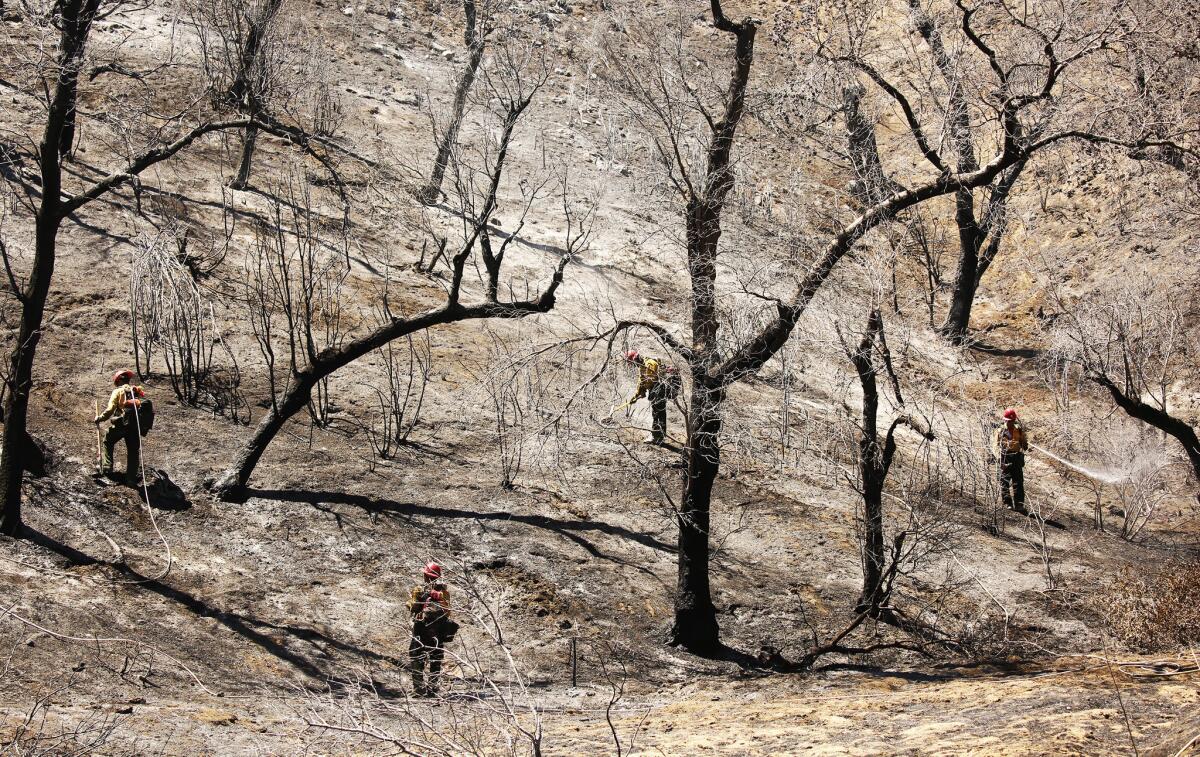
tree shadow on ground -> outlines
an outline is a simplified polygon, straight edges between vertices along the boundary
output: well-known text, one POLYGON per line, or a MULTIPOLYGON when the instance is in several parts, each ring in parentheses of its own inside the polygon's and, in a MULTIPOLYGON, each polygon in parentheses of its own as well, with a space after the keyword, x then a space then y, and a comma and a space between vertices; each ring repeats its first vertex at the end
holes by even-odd
POLYGON ((367 512, 411 517, 421 516, 433 519, 463 519, 481 521, 503 521, 523 524, 555 532, 579 545, 593 556, 629 565, 626 561, 603 553, 591 542, 579 535, 580 532, 597 532, 632 541, 652 549, 674 554, 675 547, 650 535, 601 521, 591 520, 568 520, 533 514, 517 514, 500 511, 484 511, 407 503, 348 493, 286 489, 250 489, 246 490, 246 496, 277 501, 302 503, 314 506, 325 504, 341 504, 359 508, 367 512))
POLYGON ((1045 352, 1043 349, 1035 348, 1001 348, 981 341, 977 341, 969 345, 970 349, 992 356, 1028 359, 1036 359, 1042 357, 1045 352))
POLYGON ((887 669, 879 666, 862 663, 844 662, 836 662, 814 667, 811 671, 820 673, 845 671, 865 674, 875 678, 895 678, 914 683, 923 683, 944 682, 956 679, 967 677, 965 673, 912 671, 887 669))
MULTIPOLYGON (((404 669, 406 662, 397 658, 336 639, 315 629, 299 625, 263 621, 249 614, 222 610, 179 587, 157 579, 147 577, 124 563, 116 563, 96 558, 27 526, 24 535, 30 542, 51 550, 75 566, 103 565, 124 579, 125 583, 119 584, 132 592, 146 591, 156 595, 199 617, 209 617, 311 680, 327 687, 336 677, 337 671, 321 664, 314 658, 314 654, 291 649, 269 632, 276 632, 307 642, 315 649, 315 654, 335 662, 331 649, 359 659, 389 664, 404 669)), ((404 692, 374 681, 373 689, 382 697, 403 697, 404 692)))

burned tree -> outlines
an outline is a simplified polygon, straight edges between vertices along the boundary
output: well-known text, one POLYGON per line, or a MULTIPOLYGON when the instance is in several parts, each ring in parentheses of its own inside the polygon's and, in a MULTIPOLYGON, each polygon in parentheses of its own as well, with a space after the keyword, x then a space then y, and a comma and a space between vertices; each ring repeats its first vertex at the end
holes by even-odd
MULTIPOLYGON (((58 34, 52 60, 40 61, 27 50, 13 51, 16 60, 26 60, 31 67, 44 66, 36 75, 47 75, 45 114, 40 139, 30 157, 37 166, 37 177, 16 173, 5 175, 6 181, 23 184, 28 200, 22 205, 31 214, 33 229, 33 258, 30 270, 22 283, 11 265, 7 270, 10 285, 22 311, 17 337, 9 358, 8 389, 4 399, 4 428, 0 462, 0 495, 3 499, 0 532, 15 536, 20 530, 22 467, 26 456, 28 414, 36 350, 42 334, 47 299, 53 275, 60 226, 98 199, 105 198, 133 182, 149 169, 175 156, 209 134, 246 127, 254 121, 245 117, 222 119, 210 113, 184 111, 171 119, 173 124, 185 123, 185 117, 194 116, 194 124, 172 132, 158 124, 149 144, 139 151, 123 156, 123 164, 107 175, 69 188, 71 176, 64 176, 61 148, 72 125, 70 114, 76 110, 81 72, 86 64, 85 48, 94 23, 102 14, 102 0, 67 0, 56 4, 46 21, 51 28, 36 30, 58 34), (37 191, 27 190, 36 183, 37 191)), ((304 140, 302 132, 260 123, 260 128, 268 129, 291 141, 304 140)), ((120 6, 120 2, 106 4, 104 13, 120 6)))
MULTIPOLYGON (((881 443, 878 426, 878 416, 880 395, 877 378, 881 367, 886 370, 896 404, 900 406, 904 404, 898 377, 893 367, 885 336, 883 319, 878 307, 870 309, 865 330, 859 343, 853 348, 843 343, 847 355, 854 367, 862 390, 862 407, 858 445, 858 473, 864 509, 862 544, 864 584, 855 611, 877 618, 889 599, 890 585, 884 582, 887 560, 883 516, 883 488, 897 449, 895 435, 900 426, 906 424, 920 430, 906 414, 897 415, 889 426, 881 443)), ((893 554, 900 555, 905 534, 900 533, 893 544, 893 554)), ((931 439, 931 433, 921 432, 931 439)))
POLYGON ((1200 430, 1172 411, 1171 393, 1180 371, 1185 369, 1192 357, 1189 345, 1196 344, 1197 314, 1184 309, 1173 295, 1164 296, 1159 280, 1147 277, 1089 301, 1070 303, 1058 298, 1063 314, 1056 323, 1052 365, 1067 378, 1079 377, 1099 388, 1127 415, 1170 436, 1181 445, 1197 481, 1200 485, 1200 430))
POLYGON ((283 0, 188 0, 185 8, 191 23, 196 27, 201 62, 214 104, 245 114, 251 123, 243 129, 237 172, 228 185, 235 190, 247 189, 262 123, 304 135, 304 139, 292 141, 319 160, 340 187, 340 179, 332 162, 312 148, 317 142, 346 155, 352 151, 331 141, 341 121, 341 105, 325 75, 328 58, 319 35, 307 33, 303 16, 283 0))
POLYGON ((474 0, 463 0, 464 22, 464 43, 467 49, 467 61, 458 79, 450 116, 440 138, 429 180, 418 192, 418 197, 423 203, 430 204, 437 202, 450 159, 450 155, 456 143, 464 115, 468 97, 484 57, 486 39, 489 32, 490 12, 489 0, 478 3, 474 0))
POLYGON ((483 152, 484 165, 468 167, 455 157, 460 194, 461 243, 444 261, 449 279, 445 286, 445 300, 439 305, 409 316, 396 313, 387 299, 380 305, 381 323, 365 333, 347 337, 338 344, 304 350, 292 364, 286 382, 279 387, 276 401, 228 468, 210 485, 220 497, 233 498, 241 496, 262 454, 290 418, 308 406, 318 385, 339 369, 393 341, 436 326, 470 320, 515 319, 552 310, 565 268, 587 243, 589 215, 573 213, 569 204, 564 203, 565 250, 540 293, 517 297, 510 282, 502 281, 504 255, 515 235, 506 236, 498 245, 491 241, 498 212, 498 197, 516 127, 547 80, 548 70, 535 42, 514 43, 505 51, 497 71, 489 73, 487 84, 499 121, 499 135, 483 152), (468 265, 478 261, 485 270, 483 297, 474 302, 465 302, 468 265), (507 284, 508 297, 501 297, 502 286, 507 284))
MULTIPOLYGON (((652 161, 666 169, 670 183, 685 206, 687 272, 691 282, 690 339, 686 345, 660 326, 657 333, 685 360, 691 378, 685 479, 677 517, 679 530, 678 574, 672 641, 696 653, 710 655, 722 652, 709 575, 710 514, 714 483, 719 473, 723 406, 730 386, 754 374, 776 355, 836 267, 868 232, 902 212, 934 198, 988 185, 1041 150, 1074 138, 1113 143, 1114 139, 1079 130, 1069 120, 1063 129, 1034 137, 1022 128, 1022 117, 1031 110, 1059 112, 1059 86, 1063 73, 1103 45, 1095 41, 1062 57, 1050 41, 1040 51, 1036 76, 1011 81, 998 102, 994 136, 1000 147, 990 159, 969 170, 953 170, 931 146, 921 119, 904 94, 880 77, 875 83, 902 107, 909 134, 937 174, 916 179, 911 188, 892 192, 827 234, 813 262, 797 276, 792 292, 756 293, 756 314, 742 318, 758 326, 721 343, 721 309, 717 307, 721 212, 733 181, 732 158, 736 131, 744 113, 758 23, 750 17, 735 23, 723 14, 720 0, 711 0, 713 26, 734 43, 729 85, 705 94, 687 85, 699 62, 680 57, 681 46, 653 51, 654 60, 621 60, 611 75, 629 104, 631 117, 651 134, 652 161), (720 111, 713 113, 703 95, 720 102, 720 111), (692 128, 703 136, 691 139, 692 128)), ((1042 38, 1042 31, 1014 25, 1013 34, 1042 38)), ((1034 60, 1021 62, 1022 71, 1034 71, 1034 60)), ((1028 48, 1017 45, 1016 55, 1028 48)))
POLYGON ((195 407, 208 403, 214 410, 227 412, 235 422, 240 418, 240 373, 234 355, 220 334, 214 306, 197 284, 192 271, 184 262, 184 244, 179 236, 160 234, 153 238, 140 240, 130 268, 130 316, 134 366, 140 376, 148 376, 155 351, 159 352, 173 391, 183 404, 195 407))
MULTIPOLYGON (((965 188, 954 191, 955 219, 959 240, 959 259, 948 314, 939 330, 954 342, 961 342, 966 336, 975 295, 983 276, 998 253, 1005 229, 1007 204, 1013 188, 1028 162, 1027 156, 1016 160, 985 186, 989 196, 981 212, 977 209, 974 188, 965 188)), ((956 158, 954 170, 963 174, 978 171, 980 166, 976 142, 982 127, 976 127, 968 95, 979 82, 972 80, 970 67, 947 47, 937 22, 919 0, 907 0, 914 26, 928 47, 942 84, 940 92, 931 87, 930 96, 944 101, 945 127, 956 158)), ((1006 93, 1013 89, 1017 66, 1005 67, 994 51, 971 24, 976 11, 959 2, 963 35, 975 51, 987 58, 996 81, 989 84, 1006 93)), ((860 71, 894 99, 910 120, 916 117, 910 99, 861 53, 856 51, 852 54, 830 57, 860 71)), ((1007 127, 1018 138, 1036 137, 1037 129, 1029 130, 1021 113, 1009 113, 1007 127)), ((950 170, 939 150, 921 137, 920 148, 937 170, 950 170)), ((891 180, 885 177, 866 184, 885 189, 891 180)), ((856 151, 852 129, 851 153, 870 156, 869 149, 856 151)), ((998 106, 990 119, 977 119, 983 124, 1002 115, 1002 107, 998 106)), ((881 168, 866 161, 864 168, 874 170, 883 177, 881 168)), ((1051 71, 1061 64, 1052 56, 1048 61, 1051 71)), ((1047 39, 1046 44, 1053 56, 1054 45, 1047 39)), ((862 147, 874 147, 873 134, 870 142, 862 147)))
MULTIPOLYGON (((264 111, 264 100, 271 86, 274 73, 270 65, 269 51, 263 49, 269 44, 268 38, 284 0, 266 0, 260 5, 240 3, 230 9, 235 28, 244 29, 244 35, 239 35, 240 54, 235 57, 236 71, 227 93, 228 100, 252 118, 260 117, 264 111)), ((243 131, 243 145, 237 174, 230 186, 235 189, 245 189, 249 180, 254 150, 258 132, 256 126, 250 125, 243 131)))
MULTIPOLYGON (((271 412, 278 412, 281 399, 298 371, 324 351, 340 347, 347 333, 343 321, 342 291, 350 274, 349 258, 343 251, 348 244, 343 227, 335 223, 333 232, 326 232, 309 187, 294 178, 276 192, 269 221, 257 230, 255 244, 245 263, 246 302, 251 328, 265 363, 271 412)), ((328 425, 329 392, 327 377, 315 383, 315 394, 307 405, 312 422, 319 427, 328 425)))

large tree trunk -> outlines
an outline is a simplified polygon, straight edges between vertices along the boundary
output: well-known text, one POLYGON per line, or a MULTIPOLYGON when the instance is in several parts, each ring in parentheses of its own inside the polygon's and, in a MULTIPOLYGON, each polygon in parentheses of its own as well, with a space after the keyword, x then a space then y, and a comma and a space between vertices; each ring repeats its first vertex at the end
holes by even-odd
MULTIPOLYGON (((0 449, 0 485, 3 495, 3 509, 0 513, 0 532, 12 536, 18 535, 21 527, 22 474, 26 465, 29 437, 27 428, 29 397, 32 384, 32 372, 37 345, 40 340, 45 305, 54 268, 56 237, 59 223, 57 203, 47 198, 57 197, 58 187, 46 187, 42 206, 38 213, 34 267, 25 291, 18 340, 10 357, 10 386, 5 399, 3 436, 0 449)), ((53 159, 57 162, 57 142, 42 145, 55 153, 53 159)))
POLYGON ((234 179, 229 185, 231 189, 244 190, 248 187, 252 168, 252 164, 258 132, 256 127, 250 126, 244 132, 242 150, 237 174, 234 179))
POLYGON ((691 322, 692 340, 689 364, 693 387, 688 425, 687 472, 678 520, 679 532, 678 579, 671 642, 697 654, 711 656, 721 651, 715 607, 712 602, 709 575, 709 531, 712 487, 720 468, 721 406, 725 397, 726 380, 714 373, 720 363, 718 339, 719 321, 716 305, 717 256, 721 231, 721 211, 735 180, 730 165, 736 131, 744 111, 745 93, 753 61, 753 47, 758 21, 747 18, 735 24, 724 16, 719 0, 711 0, 714 26, 736 38, 730 86, 726 99, 726 109, 720 121, 709 121, 712 132, 707 151, 707 165, 702 189, 688 196, 685 219, 689 277, 691 282, 691 322))
POLYGON ((317 383, 309 374, 294 380, 283 399, 271 409, 259 424, 250 440, 244 445, 233 462, 212 486, 213 491, 224 497, 231 498, 244 491, 251 475, 268 446, 289 419, 307 406, 311 398, 312 389, 317 383))
POLYGON ((879 397, 876 366, 873 357, 876 341, 882 331, 882 317, 878 308, 873 308, 868 317, 867 327, 857 348, 849 353, 859 379, 863 395, 859 444, 859 468, 864 508, 863 557, 864 580, 856 612, 877 611, 881 601, 884 566, 884 545, 882 499, 882 491, 890 459, 886 459, 879 443, 877 420, 879 397))
POLYGON ((440 140, 429 182, 418 193, 418 198, 422 203, 431 205, 438 201, 451 153, 457 141, 457 136, 461 126, 469 93, 478 72, 484 54, 486 29, 478 29, 475 0, 464 0, 465 29, 464 37, 469 53, 468 61, 459 79, 456 89, 452 109, 451 119, 440 140))
MULTIPOLYGON (((881 444, 877 421, 879 401, 877 376, 882 365, 891 381, 896 403, 903 406, 899 380, 893 368, 885 337, 881 311, 876 307, 869 312, 866 329, 856 349, 846 349, 856 371, 863 392, 859 450, 859 465, 864 511, 862 540, 863 552, 863 585, 855 611, 879 619, 891 617, 891 612, 883 610, 890 593, 890 575, 894 575, 895 565, 888 567, 886 563, 882 498, 883 488, 896 451, 895 432, 901 423, 913 425, 905 416, 898 416, 889 427, 881 444), (874 360, 877 353, 881 360, 874 360)), ((902 534, 896 541, 897 556, 903 538, 902 534)), ((923 432, 930 439, 931 434, 923 432)))
POLYGON ((965 339, 969 325, 971 313, 979 279, 978 267, 980 250, 983 237, 975 218, 973 197, 970 190, 960 190, 956 195, 956 221, 959 230, 960 254, 956 280, 953 288, 950 306, 946 320, 941 328, 941 333, 955 343, 959 343, 965 339))
POLYGON ((55 89, 46 118, 46 124, 39 147, 39 160, 42 183, 42 199, 35 221, 35 255, 28 281, 18 296, 23 306, 17 341, 10 356, 9 389, 5 399, 3 436, 0 445, 0 489, 3 499, 0 515, 0 532, 15 536, 20 532, 21 518, 22 475, 26 460, 28 409, 36 349, 41 337, 45 306, 55 265, 56 239, 63 215, 62 211, 60 151, 77 95, 77 83, 85 44, 100 0, 67 0, 59 5, 61 31, 55 89))
POLYGON ((720 407, 724 399, 724 388, 695 386, 693 390, 689 418, 686 477, 683 487, 682 507, 677 517, 679 530, 678 581, 675 602, 675 617, 670 641, 696 654, 712 656, 721 649, 715 606, 712 602, 709 573, 710 517, 712 490, 720 466, 720 450, 719 437, 721 425, 720 407))
POLYGON ((701 656, 712 656, 720 650, 719 629, 711 596, 709 570, 709 534, 712 490, 720 465, 721 405, 726 394, 720 382, 713 382, 707 375, 716 357, 718 326, 715 296, 716 259, 720 235, 720 205, 714 205, 701 197, 689 202, 686 219, 692 314, 693 356, 690 367, 693 378, 693 388, 688 419, 687 475, 683 483, 682 504, 677 520, 679 530, 678 581, 675 602, 675 618, 669 641, 701 656))
POLYGON ((998 254, 1007 225, 1007 206, 1012 190, 1028 161, 1026 156, 1004 171, 995 182, 982 220, 977 222, 972 201, 964 201, 959 192, 956 218, 960 233, 960 263, 947 318, 942 328, 942 333, 956 343, 961 343, 968 334, 973 303, 983 277, 998 254))
POLYGON ((65 84, 70 91, 66 93, 70 103, 69 108, 64 116, 63 127, 60 132, 58 140, 58 155, 65 160, 72 152, 76 134, 77 112, 76 104, 77 98, 77 80, 73 79, 65 84))

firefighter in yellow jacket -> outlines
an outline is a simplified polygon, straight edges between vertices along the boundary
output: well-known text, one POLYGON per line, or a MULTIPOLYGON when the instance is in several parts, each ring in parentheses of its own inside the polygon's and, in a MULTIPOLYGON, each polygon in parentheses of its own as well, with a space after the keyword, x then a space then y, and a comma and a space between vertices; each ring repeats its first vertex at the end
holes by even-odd
POLYGON ((112 477, 114 448, 118 441, 125 441, 127 457, 126 479, 130 486, 138 486, 140 481, 140 432, 135 408, 145 400, 145 393, 141 387, 132 384, 133 371, 121 370, 113 374, 114 389, 106 409, 93 420, 98 425, 107 420, 112 421, 103 438, 103 449, 100 464, 100 474, 112 477))
POLYGON ((419 697, 436 697, 444 655, 444 645, 451 640, 455 626, 450 618, 450 591, 442 579, 442 567, 435 562, 429 562, 422 570, 424 582, 412 589, 408 603, 408 609, 412 617, 412 637, 409 649, 409 666, 415 695, 419 697))
POLYGON ((1025 453, 1029 448, 1028 436, 1023 426, 1019 423, 1015 409, 1009 408, 1003 412, 1004 424, 997 430, 994 442, 994 450, 999 466, 998 473, 1002 499, 1006 507, 1025 513, 1025 496, 1023 470, 1025 453))
POLYGON ((650 401, 652 413, 652 434, 649 443, 660 446, 664 443, 667 425, 667 405, 671 395, 671 386, 668 367, 656 358, 642 356, 635 350, 629 350, 624 356, 627 363, 638 366, 639 370, 639 378, 635 393, 624 406, 629 407, 638 400, 644 397, 650 401))

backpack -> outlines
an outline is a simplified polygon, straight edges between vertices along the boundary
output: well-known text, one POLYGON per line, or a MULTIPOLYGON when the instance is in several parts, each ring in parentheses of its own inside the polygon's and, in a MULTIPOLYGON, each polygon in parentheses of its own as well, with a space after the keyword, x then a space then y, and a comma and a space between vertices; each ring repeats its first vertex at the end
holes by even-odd
POLYGON ((663 370, 662 385, 663 383, 665 397, 668 399, 674 399, 680 394, 682 387, 682 378, 679 369, 674 366, 666 366, 663 370))
POLYGON ((155 411, 152 401, 146 397, 141 387, 132 387, 132 396, 125 401, 132 408, 126 412, 134 412, 140 436, 146 436, 152 428, 154 423, 155 411))
POLYGON ((147 399, 142 399, 137 408, 137 418, 140 435, 144 437, 149 433, 153 426, 155 415, 154 406, 151 400, 147 399))

